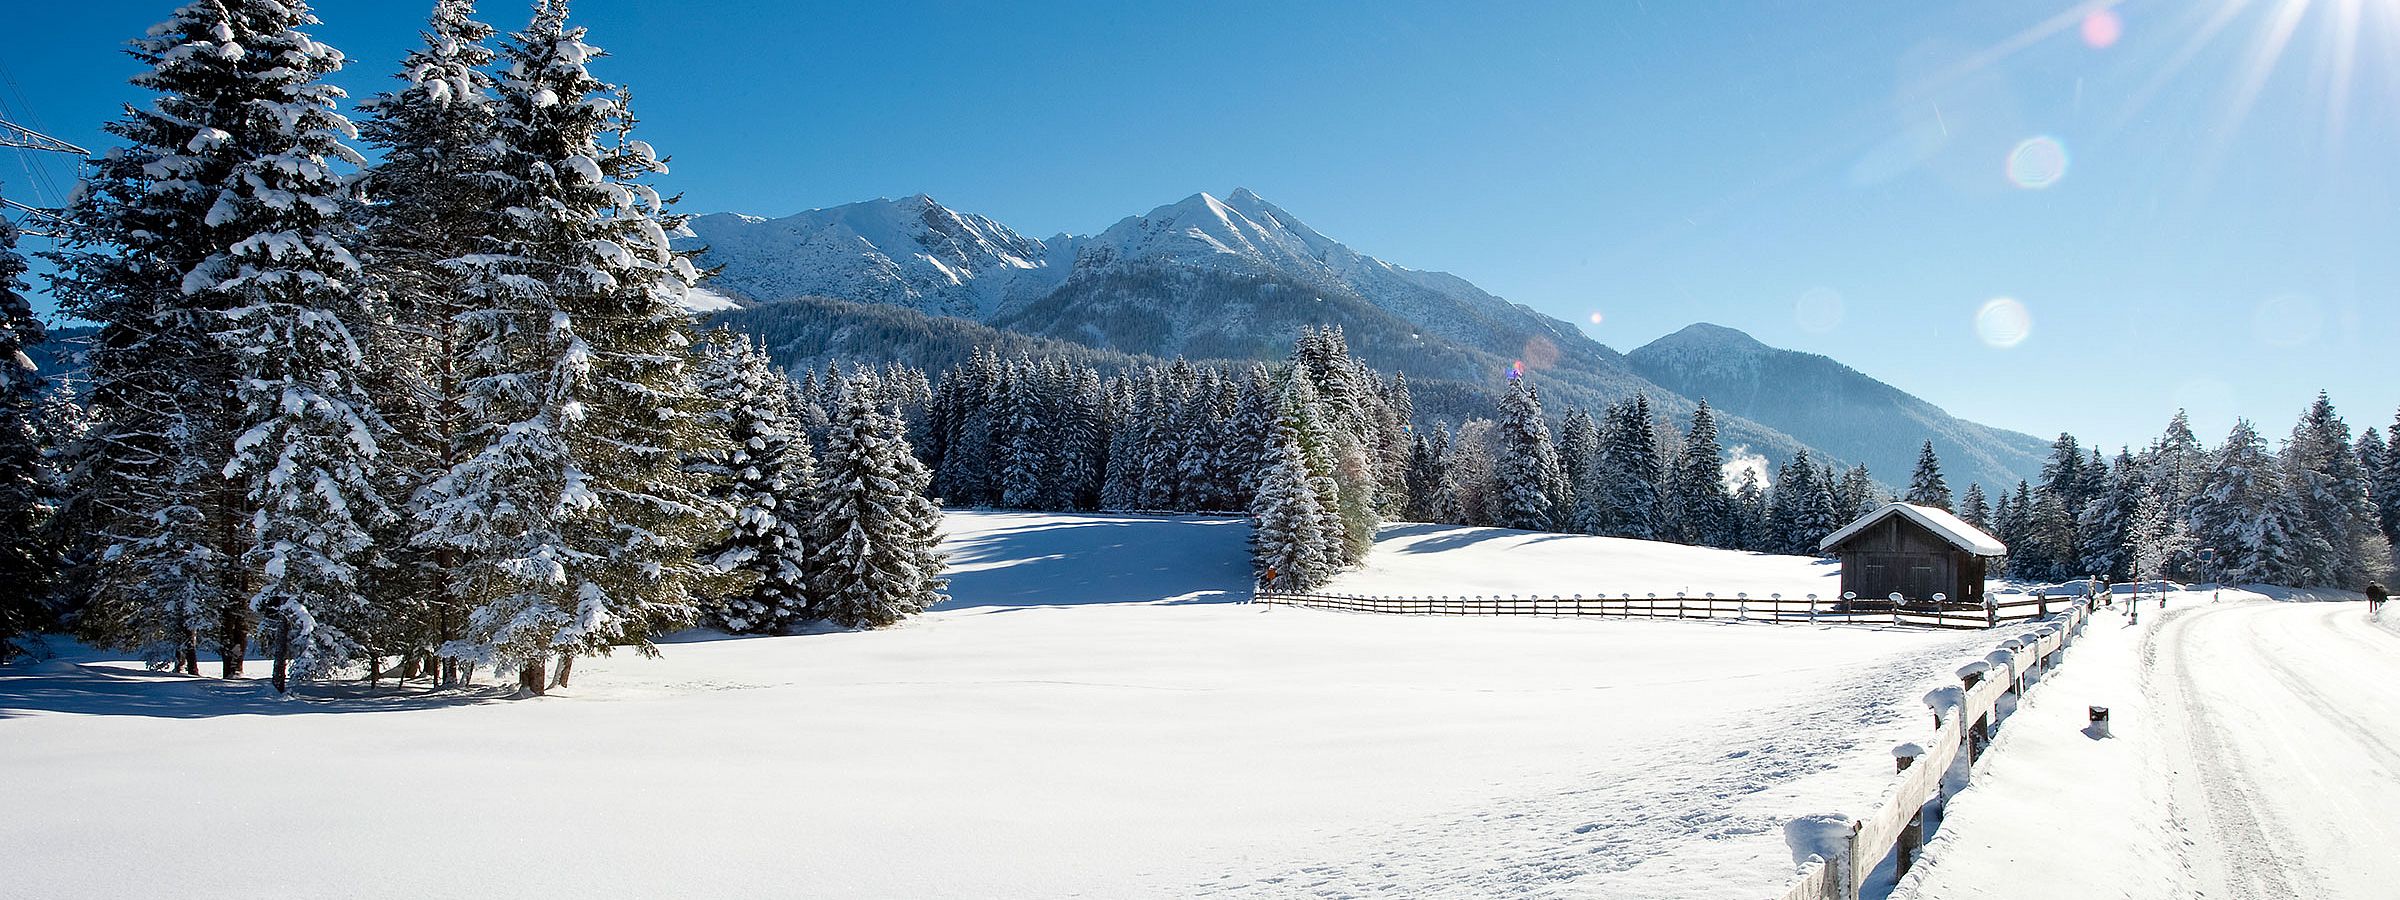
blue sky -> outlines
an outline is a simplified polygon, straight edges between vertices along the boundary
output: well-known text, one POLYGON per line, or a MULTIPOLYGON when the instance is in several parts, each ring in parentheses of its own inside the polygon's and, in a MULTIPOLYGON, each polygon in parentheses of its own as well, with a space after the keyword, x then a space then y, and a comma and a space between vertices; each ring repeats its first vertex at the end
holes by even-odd
MULTIPOLYGON (((1776 345, 1826 354, 1969 418, 2047 436, 2063 429, 2109 447, 2148 440, 2179 405, 2211 441, 2244 414, 2279 435, 2318 389, 2328 389, 2356 427, 2388 427, 2400 397, 2400 154, 2400 0, 2283 0, 2095 3, 1987 2, 1209 3, 834 4, 580 0, 576 16, 612 54, 596 70, 633 87, 646 138, 671 155, 688 210, 768 214, 921 191, 1036 235, 1090 231, 1194 192, 1250 187, 1332 237, 1405 266, 1453 271, 1498 294, 1570 320, 1623 351, 1700 320, 1738 327, 1776 345), (1977 313, 2000 297, 2017 301, 2031 325, 2012 347, 1985 339, 2018 333, 2004 314, 1979 334, 1977 313)), ((99 0, 12 10, 9 108, 94 148, 117 104, 138 99, 120 43, 168 11, 169 3, 99 0)), ((355 92, 380 90, 427 3, 323 2, 317 35, 353 57, 341 80, 355 92)), ((13 154, 0 160, 11 197, 27 197, 27 172, 13 154)), ((524 3, 485 3, 488 20, 520 25, 524 3)))

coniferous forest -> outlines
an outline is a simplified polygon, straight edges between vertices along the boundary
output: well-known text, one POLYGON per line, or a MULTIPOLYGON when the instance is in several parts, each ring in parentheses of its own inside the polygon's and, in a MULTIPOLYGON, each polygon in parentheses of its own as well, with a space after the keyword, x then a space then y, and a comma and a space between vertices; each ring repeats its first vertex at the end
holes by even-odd
MULTIPOLYGON (((1823 536, 1892 496, 1872 472, 1800 451, 1769 469, 1729 455, 1705 401, 1686 421, 1667 421, 1640 395, 1598 410, 1545 407, 1536 374, 1511 371, 1487 418, 1424 421, 1404 379, 1358 362, 1339 328, 1304 328, 1279 364, 1014 355, 989 347, 936 374, 886 359, 787 374, 753 338, 723 329, 700 335, 682 301, 703 276, 671 241, 685 222, 661 187, 668 160, 637 136, 631 93, 592 74, 599 52, 558 2, 541 2, 523 29, 501 36, 461 0, 443 0, 389 91, 349 105, 324 79, 347 61, 303 32, 315 19, 300 3, 193 3, 132 44, 151 101, 107 126, 122 145, 99 158, 63 220, 52 287, 65 314, 98 324, 77 383, 47 383, 27 360, 46 332, 30 306, 14 229, 0 222, 0 557, 0 655, 26 634, 53 629, 140 652, 157 668, 199 674, 204 653, 229 677, 261 655, 276 686, 333 676, 469 682, 480 668, 534 693, 568 681, 577 657, 633 648, 693 623, 767 634, 822 620, 846 628, 890 625, 943 599, 940 505, 1249 515, 1259 585, 1307 591, 1363 559, 1387 519, 1567 532, 1807 555, 1823 536)), ((2355 434, 2322 395, 2279 442, 2244 421, 2210 449, 2178 414, 2151 445, 2106 455, 2062 433, 2037 482, 1952 488, 1929 441, 1901 497, 1956 512, 2010 545, 2006 574, 2030 581, 2164 577, 2354 588, 2387 574, 2400 528, 2400 430, 2355 434)))

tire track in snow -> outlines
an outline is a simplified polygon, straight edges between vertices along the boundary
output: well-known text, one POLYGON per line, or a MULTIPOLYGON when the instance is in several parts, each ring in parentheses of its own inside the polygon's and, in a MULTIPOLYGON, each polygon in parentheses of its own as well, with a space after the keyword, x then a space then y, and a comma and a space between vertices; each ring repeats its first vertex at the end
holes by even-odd
POLYGON ((2269 837, 2282 831, 2256 793, 2245 771, 2251 764, 2232 743, 2226 724, 2202 699, 2191 661, 2197 622, 2240 612, 2249 604, 2231 606, 2184 607, 2168 612, 2165 619, 2144 637, 2143 655, 2149 692, 2160 700, 2161 720, 2183 739, 2165 742, 2184 790, 2169 793, 2178 824, 2206 823, 2209 833, 2183 843, 2184 866, 2204 883, 2224 884, 2234 898, 2271 900, 2322 896, 2307 871, 2288 868, 2285 861, 2294 857, 2269 837), (2186 809, 2185 791, 2198 793, 2198 816, 2186 809), (2214 869, 2214 878, 2201 870, 2214 869))

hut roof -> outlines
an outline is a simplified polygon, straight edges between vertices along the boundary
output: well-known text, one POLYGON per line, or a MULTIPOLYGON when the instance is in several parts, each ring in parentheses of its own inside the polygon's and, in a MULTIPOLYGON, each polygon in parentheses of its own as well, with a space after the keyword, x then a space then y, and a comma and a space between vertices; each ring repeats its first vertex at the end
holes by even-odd
POLYGON ((1892 502, 1864 515, 1855 521, 1829 535, 1820 542, 1819 551, 1827 551, 1885 519, 1896 515, 1906 517, 1961 550, 1980 556, 1994 557, 2007 555, 2006 546, 1985 532, 1940 509, 1897 502, 1892 502))

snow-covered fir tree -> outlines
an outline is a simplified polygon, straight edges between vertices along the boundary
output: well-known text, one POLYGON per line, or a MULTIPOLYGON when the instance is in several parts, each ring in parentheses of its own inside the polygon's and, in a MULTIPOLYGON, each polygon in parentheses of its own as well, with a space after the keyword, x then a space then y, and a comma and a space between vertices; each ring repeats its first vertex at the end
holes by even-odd
POLYGON ((2327 395, 2321 392, 2297 423, 2280 459, 2285 468, 2286 483, 2298 502, 2310 540, 2300 544, 2309 579, 2296 584, 2360 589, 2370 580, 2386 576, 2390 550, 2370 494, 2371 481, 2356 454, 2348 425, 2340 418, 2327 395))
POLYGON ((1445 465, 1448 433, 1440 428, 1413 435, 1405 486, 1406 508, 1400 516, 1409 522, 1438 522, 1443 513, 1442 490, 1446 477, 1445 465))
MULTIPOLYGON (((418 47, 401 61, 400 87, 362 101, 361 139, 380 149, 380 159, 362 178, 370 204, 361 254, 381 310, 369 341, 380 409, 391 430, 381 443, 379 482, 401 512, 376 531, 383 564, 369 571, 368 592, 386 618, 415 619, 384 640, 411 642, 401 673, 411 674, 422 655, 462 636, 468 605, 452 575, 458 562, 447 548, 416 542, 426 524, 430 485, 460 461, 468 426, 459 315, 465 311, 462 275, 450 262, 477 252, 494 231, 498 184, 492 178, 496 110, 490 74, 492 28, 476 20, 469 0, 437 0, 418 47)), ((461 678, 455 658, 433 661, 440 682, 453 685, 461 678)))
POLYGON ((2126 533, 2126 571, 2134 578, 2147 581, 2164 578, 2179 560, 2191 556, 2195 548, 2190 524, 2182 510, 2178 509, 2172 490, 2159 486, 2145 488, 2134 507, 2135 511, 2126 533))
POLYGON ((1251 538, 1256 582, 1270 591, 1304 591, 1320 585, 1340 567, 1324 540, 1328 531, 1323 508, 1302 448, 1297 410, 1277 420, 1267 440, 1272 454, 1259 475, 1251 511, 1254 521, 1251 538))
MULTIPOLYGON (((54 288, 64 313, 100 324, 88 368, 91 430, 75 450, 67 515, 88 633, 105 643, 138 648, 153 665, 196 672, 202 642, 217 649, 225 676, 239 674, 254 623, 253 600, 297 623, 304 593, 348 591, 355 544, 350 525, 324 517, 365 516, 373 507, 337 508, 355 499, 372 435, 343 425, 359 415, 348 329, 356 324, 355 265, 342 232, 348 204, 329 163, 349 158, 347 124, 331 107, 339 92, 319 81, 342 57, 297 30, 314 21, 304 3, 209 0, 189 4, 133 42, 131 53, 145 68, 133 83, 157 96, 107 127, 125 145, 92 162, 84 189, 70 205, 54 288), (291 354, 260 351, 284 341, 305 343, 291 354)), ((333 642, 340 613, 328 606, 323 637, 333 642)))
POLYGON ((2129 454, 2121 454, 2113 466, 2107 467, 2106 486, 2099 495, 2088 499, 2078 517, 2075 533, 2078 541, 2076 570, 2114 582, 2124 581, 2133 576, 2134 561, 2132 553, 2134 531, 2144 498, 2151 493, 2129 454))
POLYGON ((1745 466, 1733 493, 1733 529, 1730 549, 1758 552, 1769 549, 1770 543, 1772 509, 1769 489, 1761 481, 1758 470, 1745 466))
POLYGON ((1575 515, 1582 529, 1600 535, 1645 540, 1661 538, 1661 500, 1658 486, 1664 476, 1655 449, 1657 441, 1647 396, 1638 395, 1631 401, 1609 407, 1598 436, 1599 450, 1588 477, 1588 489, 1580 494, 1575 515))
POLYGON ((1911 504, 1950 511, 1952 507, 1952 493, 1942 474, 1939 459, 1930 440, 1923 444, 1905 500, 1911 504))
POLYGON ((1026 359, 1007 365, 995 392, 991 442, 997 454, 998 480, 998 506, 1019 509, 1035 509, 1044 506, 1045 474, 1051 470, 1056 437, 1047 431, 1049 390, 1043 371, 1026 359))
POLYGON ((1975 527, 1988 533, 1993 530, 1991 505, 1988 501, 1980 483, 1971 483, 1960 502, 1957 513, 1962 520, 1975 527))
POLYGON ((45 532, 55 503, 55 481, 44 449, 50 438, 42 421, 44 380, 25 351, 47 340, 46 326, 33 314, 22 277, 28 267, 17 251, 18 232, 14 224, 0 218, 0 583, 9 586, 0 593, 0 663, 15 655, 17 639, 49 625, 48 598, 60 561, 45 532))
MULTIPOLYGON (((886 627, 943 601, 945 556, 939 549, 941 509, 925 496, 932 477, 906 443, 904 424, 875 400, 872 389, 851 390, 834 415, 819 467, 815 511, 808 528, 810 594, 814 602, 810 617, 848 628, 886 627)), ((852 380, 854 388, 872 387, 856 383, 873 378, 862 369, 852 380)))
POLYGON ((545 691, 553 656, 563 683, 575 656, 627 644, 649 654, 651 634, 692 620, 696 593, 717 573, 694 557, 695 548, 714 542, 727 513, 682 462, 711 443, 688 365, 691 325, 679 304, 697 273, 667 242, 683 221, 643 179, 666 168, 647 144, 629 137, 633 121, 622 90, 594 78, 585 66, 599 54, 566 19, 566 3, 545 0, 532 23, 503 46, 492 171, 482 174, 501 186, 498 225, 483 251, 451 261, 468 299, 461 323, 467 413, 476 420, 458 464, 433 484, 426 541, 456 551, 463 592, 475 605, 464 637, 448 646, 448 654, 515 667, 524 691, 545 691))
POLYGON ((1495 523, 1501 527, 1528 530, 1548 530, 1556 526, 1558 518, 1554 504, 1555 486, 1563 478, 1546 419, 1532 389, 1521 379, 1512 379, 1502 400, 1498 422, 1499 442, 1492 499, 1495 523))
POLYGON ((204 135, 237 150, 205 221, 224 246, 185 275, 184 290, 223 312, 217 337, 230 351, 235 401, 233 453, 224 474, 242 487, 246 537, 240 561, 261 644, 273 657, 276 689, 287 689, 289 678, 317 677, 352 660, 370 620, 360 576, 374 544, 368 526, 388 513, 372 477, 384 427, 370 394, 370 371, 358 332, 371 326, 360 264, 352 252, 357 216, 350 179, 335 167, 364 163, 344 142, 355 131, 336 107, 342 91, 322 81, 343 65, 342 55, 299 30, 317 22, 303 3, 242 3, 229 24, 245 55, 263 60, 244 79, 248 112, 222 135, 204 135))
POLYGON ((2267 450, 2266 444, 2247 420, 2241 420, 2212 455, 2190 515, 2191 531, 2201 546, 2215 548, 2222 582, 2234 583, 2301 584, 2310 575, 2307 560, 2330 552, 2330 548, 2306 546, 2319 539, 2310 534, 2305 511, 2285 481, 2284 468, 2267 450))
POLYGON ((1861 464, 1844 471, 1832 483, 1835 520, 1844 523, 1853 521, 1881 504, 1879 490, 1866 466, 1861 464))
POLYGON ((1557 450, 1562 476, 1568 490, 1568 496, 1560 511, 1561 524, 1568 531, 1591 533, 1580 513, 1584 498, 1593 492, 1593 471, 1600 453, 1600 433, 1598 425, 1588 411, 1574 407, 1562 420, 1558 433, 1557 450))
MULTIPOLYGON (((2388 433, 2379 464, 2370 468, 2371 494, 2377 501, 2379 524, 2388 542, 2400 548, 2400 417, 2396 417, 2392 430, 2388 433)), ((2374 435, 2374 430, 2369 428, 2368 435, 2374 435)))
POLYGON ((1721 546, 1727 543, 1731 500, 1725 488, 1723 451, 1718 442, 1714 413, 1704 398, 1695 410, 1669 480, 1667 520, 1672 524, 1668 535, 1682 543, 1701 546, 1721 546))
POLYGON ((778 633, 805 619, 812 607, 808 594, 806 529, 812 510, 816 477, 812 453, 791 411, 787 377, 773 370, 767 354, 748 337, 719 328, 700 343, 699 389, 711 402, 704 421, 727 438, 725 445, 696 453, 691 465, 715 483, 715 496, 732 511, 731 528, 722 541, 701 552, 719 568, 740 575, 712 610, 715 620, 729 631, 740 633, 778 633))
POLYGON ((1775 552, 1797 555, 1815 555, 1818 551, 1818 541, 1841 525, 1834 517, 1832 490, 1825 473, 1812 462, 1804 447, 1779 470, 1774 486, 1770 525, 1775 552))

